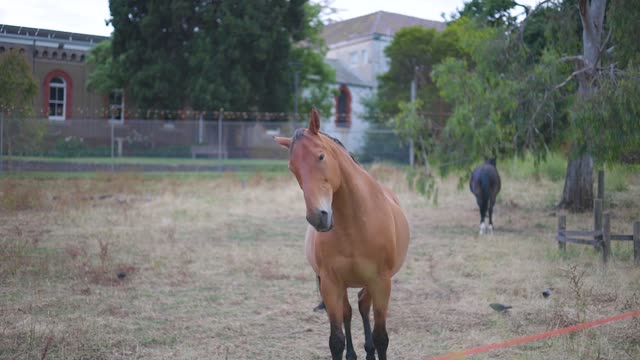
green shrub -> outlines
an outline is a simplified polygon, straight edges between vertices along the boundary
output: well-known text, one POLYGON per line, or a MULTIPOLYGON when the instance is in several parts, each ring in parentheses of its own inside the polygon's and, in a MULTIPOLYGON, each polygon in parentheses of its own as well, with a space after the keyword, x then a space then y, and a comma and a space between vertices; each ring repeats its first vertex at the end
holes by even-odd
POLYGON ((172 145, 152 148, 151 146, 139 143, 133 143, 129 145, 125 145, 123 152, 125 156, 140 157, 149 157, 172 158, 185 158, 191 157, 191 149, 190 145, 172 145))
POLYGON ((70 136, 64 138, 58 139, 51 145, 49 150, 42 153, 46 156, 65 158, 76 157, 106 157, 110 156, 111 150, 109 146, 91 146, 86 143, 83 138, 70 136))
POLYGON ((565 179, 567 163, 567 159, 559 155, 554 153, 550 153, 547 157, 545 161, 540 164, 541 171, 547 178, 553 182, 561 181, 565 179))
POLYGON ((546 178, 553 182, 564 180, 566 170, 567 160, 564 156, 554 153, 548 153, 545 159, 541 159, 537 164, 534 157, 530 155, 523 157, 515 157, 511 159, 503 161, 502 166, 499 160, 498 167, 499 171, 517 180, 536 179, 546 178))
POLYGON ((628 178, 630 175, 630 171, 622 165, 608 165, 605 170, 605 193, 622 192, 629 190, 628 178))

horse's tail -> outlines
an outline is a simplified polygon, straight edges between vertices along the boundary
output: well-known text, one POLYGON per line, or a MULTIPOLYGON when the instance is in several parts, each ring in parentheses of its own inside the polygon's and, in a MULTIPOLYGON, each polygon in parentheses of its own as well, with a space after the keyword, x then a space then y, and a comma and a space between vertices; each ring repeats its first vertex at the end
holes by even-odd
POLYGON ((485 170, 479 174, 480 192, 480 198, 479 204, 481 213, 483 218, 486 214, 491 196, 491 184, 490 173, 485 170))

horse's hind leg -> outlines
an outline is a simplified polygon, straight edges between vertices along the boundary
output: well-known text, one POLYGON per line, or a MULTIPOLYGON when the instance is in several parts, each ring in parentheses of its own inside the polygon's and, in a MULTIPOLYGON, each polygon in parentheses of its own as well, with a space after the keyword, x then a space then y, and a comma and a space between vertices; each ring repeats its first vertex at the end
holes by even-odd
MULTIPOLYGON (((312 310, 315 312, 320 312, 325 310, 325 305, 323 300, 321 299, 320 303, 312 310)), ((321 284, 320 276, 316 276, 318 291, 320 288, 320 282, 321 284)))
POLYGON ((492 219, 493 209, 496 201, 496 197, 497 196, 493 195, 489 203, 488 214, 489 220, 489 224, 488 231, 491 235, 493 232, 493 223, 492 219))
POLYGON ((349 303, 348 298, 347 292, 345 291, 344 299, 343 304, 343 317, 344 325, 346 340, 346 360, 356 360, 357 358, 353 345, 351 333, 351 329, 352 309, 349 303))
POLYGON ((375 360, 375 349, 373 343, 372 334, 370 324, 370 320, 369 315, 371 307, 371 299, 370 295, 364 287, 358 294, 358 303, 359 311, 361 315, 363 323, 365 342, 364 346, 366 353, 366 360, 375 360))
POLYGON ((488 211, 489 222, 488 229, 488 233, 491 234, 493 233, 493 224, 492 220, 493 204, 490 204, 488 211))
POLYGON ((475 195, 476 197, 476 201, 479 208, 480 216, 481 219, 479 229, 479 235, 483 235, 485 232, 485 223, 486 209, 487 205, 485 201, 482 193, 475 195))

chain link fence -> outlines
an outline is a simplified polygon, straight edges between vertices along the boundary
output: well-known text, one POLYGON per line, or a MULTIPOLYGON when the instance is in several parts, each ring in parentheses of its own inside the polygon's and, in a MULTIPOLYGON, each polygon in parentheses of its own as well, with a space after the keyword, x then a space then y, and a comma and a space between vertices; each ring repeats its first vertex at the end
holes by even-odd
MULTIPOLYGON (((73 161, 77 170, 88 169, 78 164, 93 162, 97 159, 112 160, 117 163, 127 159, 127 164, 133 164, 137 158, 144 162, 144 158, 171 159, 171 164, 194 164, 194 159, 209 159, 213 162, 223 160, 228 163, 236 159, 287 159, 288 154, 272 140, 274 136, 291 136, 296 128, 306 127, 308 122, 290 121, 266 121, 224 120, 222 114, 216 119, 183 120, 138 120, 112 121, 104 119, 79 119, 60 121, 41 119, 30 119, 10 122, 15 126, 6 126, 10 121, 4 120, 2 150, 4 171, 55 170, 52 164, 43 167, 42 163, 73 161), (25 133, 31 134, 27 139, 25 133)), ((325 119, 322 124, 323 132, 338 139, 363 163, 382 161, 409 164, 409 148, 392 130, 364 123, 354 127, 339 127, 331 120, 325 119)), ((195 170, 207 170, 207 167, 196 166, 195 170)), ((68 167, 57 166, 64 171, 73 170, 68 167)), ((202 165, 202 160, 196 162, 202 165)))

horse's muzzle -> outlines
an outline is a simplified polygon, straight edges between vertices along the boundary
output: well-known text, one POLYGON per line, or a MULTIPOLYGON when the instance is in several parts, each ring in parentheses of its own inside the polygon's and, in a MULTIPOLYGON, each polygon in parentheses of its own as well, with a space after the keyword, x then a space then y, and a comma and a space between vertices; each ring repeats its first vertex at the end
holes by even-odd
POLYGON ((316 211, 310 214, 308 213, 306 217, 307 221, 311 225, 319 232, 326 232, 331 230, 333 226, 332 212, 318 209, 316 211))

